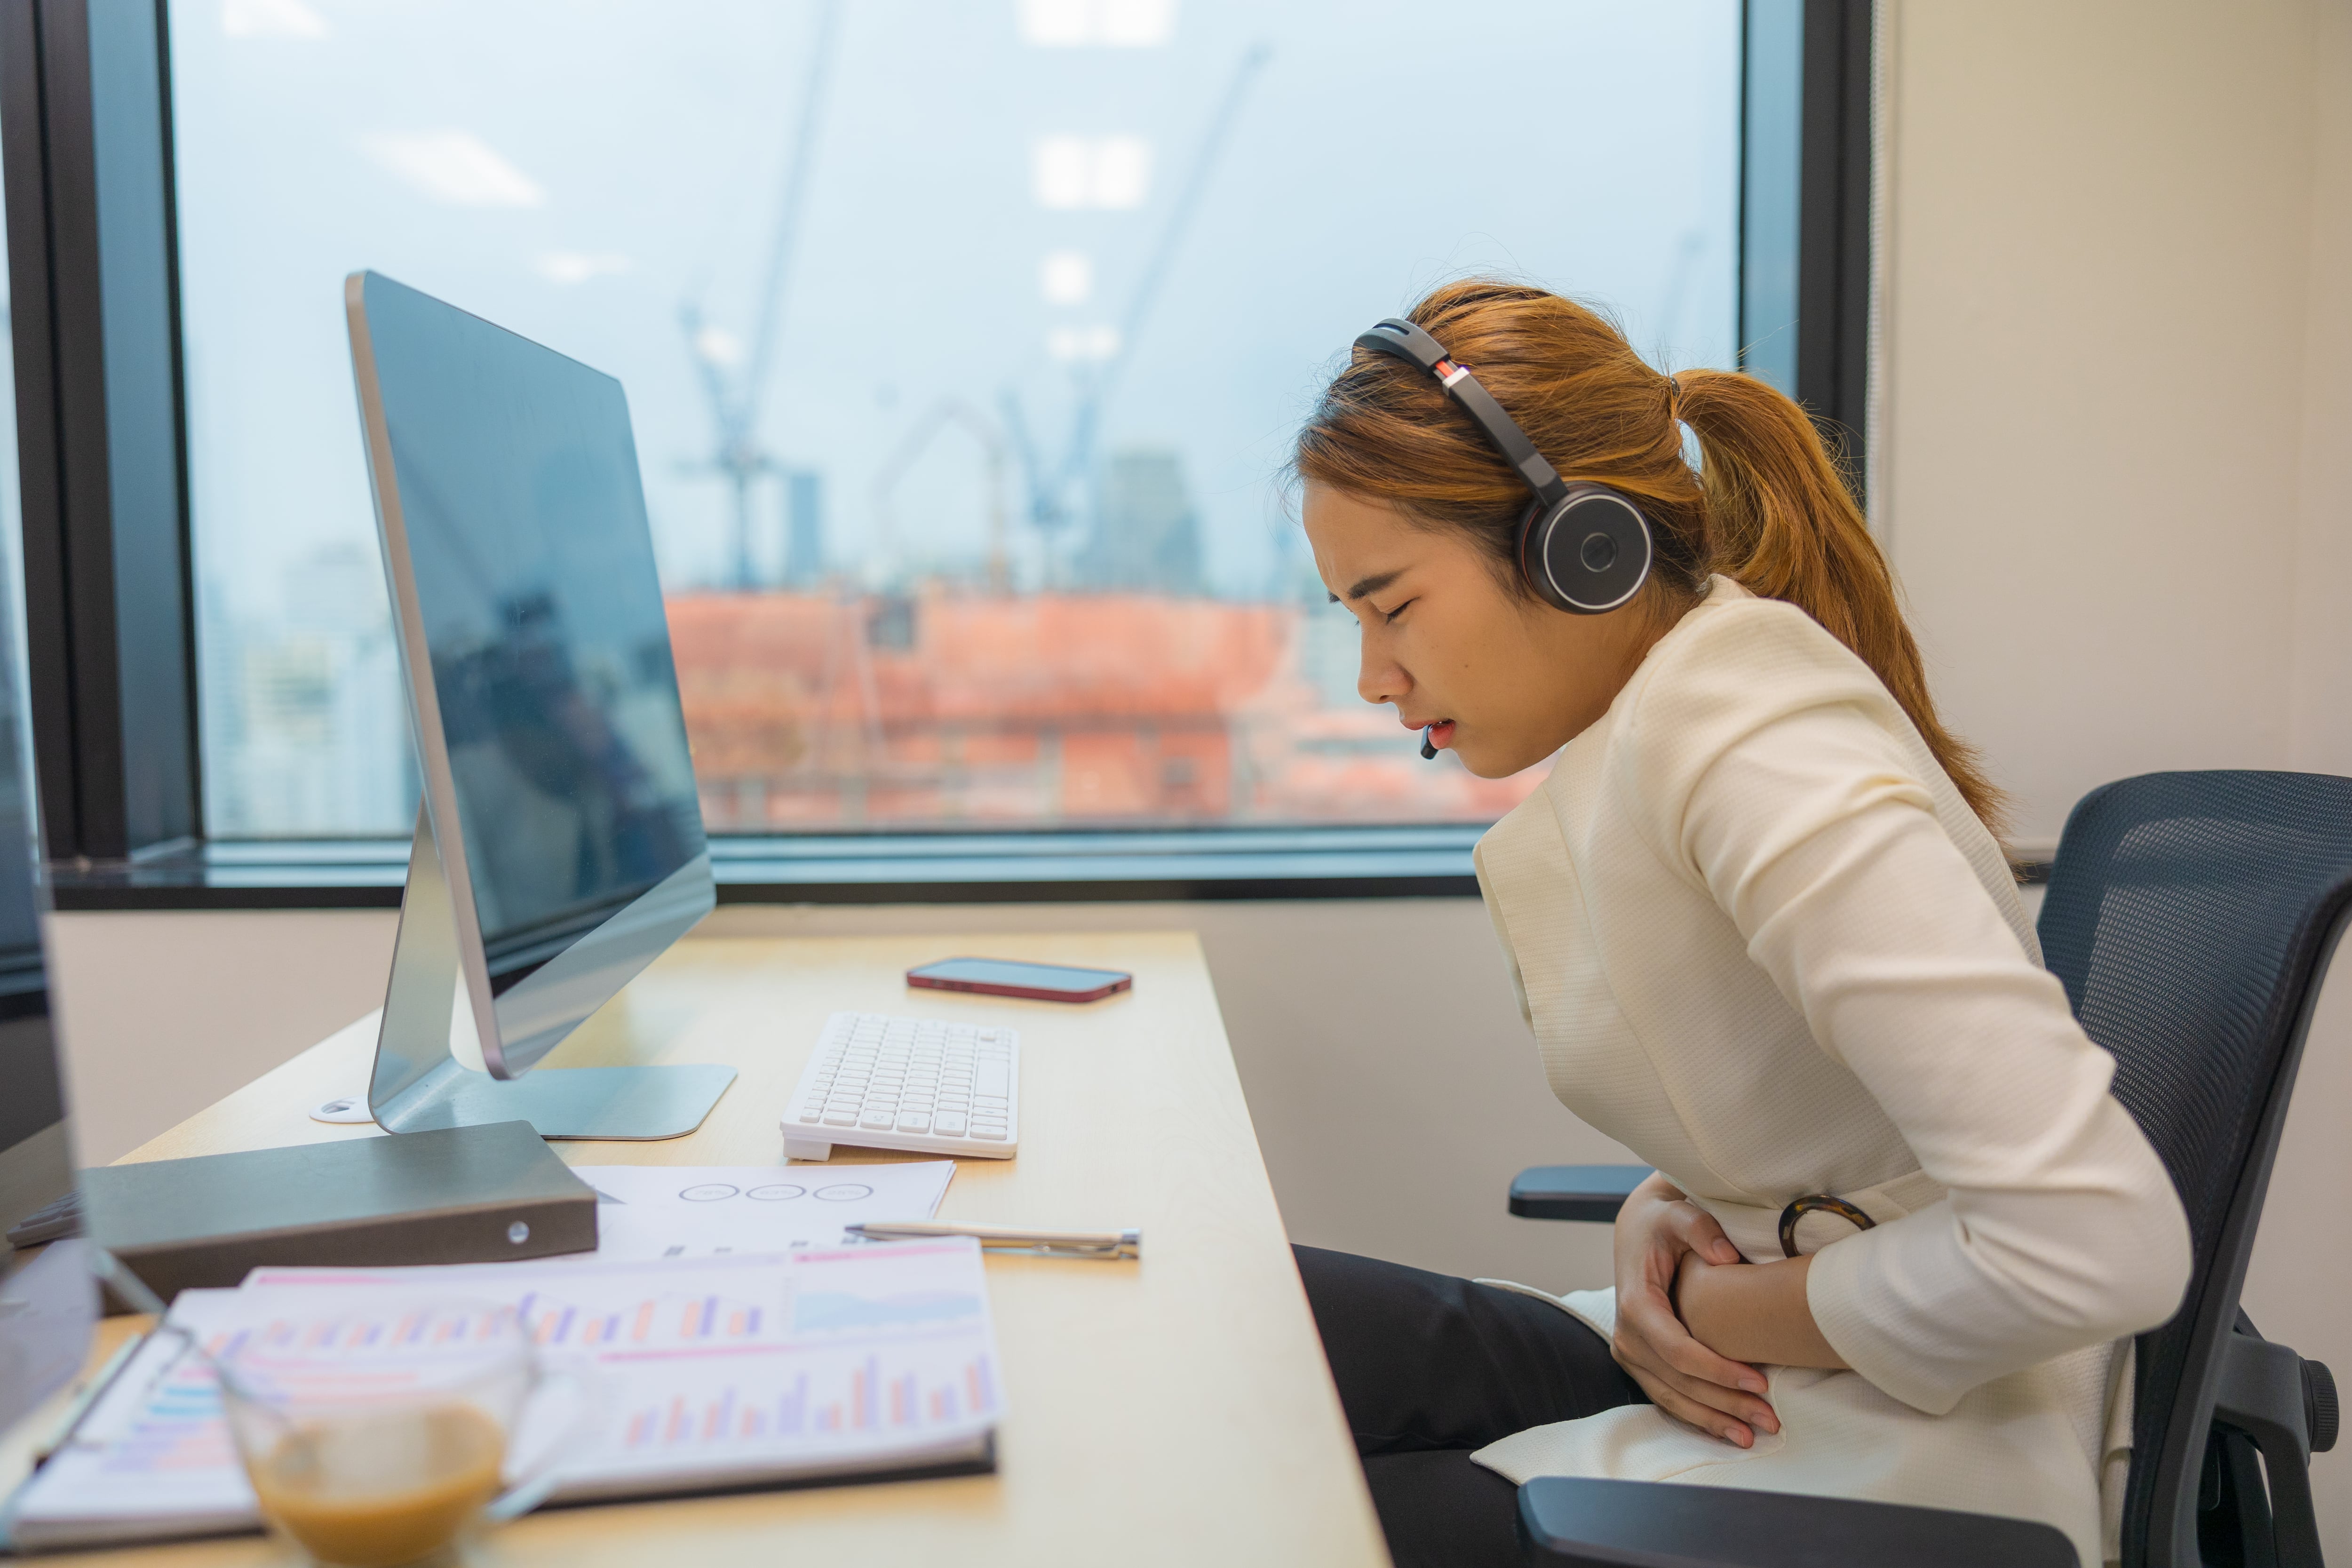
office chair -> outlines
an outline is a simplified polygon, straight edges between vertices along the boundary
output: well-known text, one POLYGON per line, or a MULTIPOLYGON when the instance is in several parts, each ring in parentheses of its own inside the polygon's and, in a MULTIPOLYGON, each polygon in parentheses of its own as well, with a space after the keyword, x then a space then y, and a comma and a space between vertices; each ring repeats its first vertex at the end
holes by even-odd
MULTIPOLYGON (((2068 818, 2037 926, 2046 958, 2086 1032, 2117 1058, 2114 1092, 2148 1136, 2180 1194, 2193 1237, 2195 1267, 2179 1312, 2137 1340, 2135 1447, 2124 1506, 2122 1560, 2126 1568, 2322 1568, 2307 1466, 2336 1439, 2338 1402, 2327 1368, 2260 1338, 2238 1301, 2305 1038, 2330 957, 2352 911, 2352 779, 2295 773, 2213 772, 2145 774, 2088 795, 2068 818)), ((2057 1531, 2020 1521, 1841 1500, 1635 1482, 1539 1477, 1519 1489, 1519 1529, 1530 1563, 1586 1565, 1680 1564, 1757 1568, 1862 1562, 1921 1568, 1971 1563, 2074 1565, 2075 1553, 2057 1531)), ((1532 1168, 1512 1183, 1511 1212, 1536 1217, 1612 1221, 1644 1166, 1532 1168)))

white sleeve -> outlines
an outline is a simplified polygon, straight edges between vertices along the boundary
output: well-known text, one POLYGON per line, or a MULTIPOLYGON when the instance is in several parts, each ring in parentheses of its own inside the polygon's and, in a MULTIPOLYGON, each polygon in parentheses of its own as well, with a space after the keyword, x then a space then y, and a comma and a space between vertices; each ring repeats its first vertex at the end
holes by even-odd
POLYGON ((2173 1313, 2191 1268, 2187 1222, 2166 1172, 2137 1124, 2108 1091, 2114 1062, 2074 1022, 2060 983, 2030 958, 1935 813, 1897 739, 1853 703, 1832 702, 1784 713, 1731 744, 1696 778, 1679 824, 1682 850, 1823 1049, 1854 1073, 1899 1130, 1924 1171, 1949 1191, 1945 1202, 1826 1247, 1811 1264, 1807 1296, 1818 1327, 1844 1361, 1880 1390, 1927 1414, 1944 1414, 1976 1384, 2063 1353, 2150 1328, 2173 1313))

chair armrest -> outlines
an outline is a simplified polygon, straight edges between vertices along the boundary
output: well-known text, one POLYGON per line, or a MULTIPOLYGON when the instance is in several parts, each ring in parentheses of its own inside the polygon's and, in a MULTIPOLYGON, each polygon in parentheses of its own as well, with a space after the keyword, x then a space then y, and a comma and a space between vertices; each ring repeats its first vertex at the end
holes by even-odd
POLYGON ((2282 1568, 2320 1564, 2323 1552, 2309 1473, 2311 1454, 2334 1447, 2339 1411, 2333 1377, 2324 1363, 2305 1360, 2288 1347, 2263 1340, 2241 1310, 2234 1331, 2224 1341, 2211 1422, 2243 1434, 2260 1449, 2266 1481, 2276 1558, 2282 1568))
POLYGON ((1509 1190, 1509 1213, 1526 1217, 1612 1223, 1633 1190, 1653 1172, 1643 1165, 1569 1165, 1528 1168, 1516 1176, 1509 1190))
POLYGON ((1814 1568, 1826 1564, 1868 1564, 1877 1568, 2081 1568, 2067 1536, 2047 1524, 1995 1516, 1822 1497, 1674 1484, 1568 1478, 1537 1478, 1518 1489, 1518 1530, 1525 1563, 1550 1568, 1814 1568))

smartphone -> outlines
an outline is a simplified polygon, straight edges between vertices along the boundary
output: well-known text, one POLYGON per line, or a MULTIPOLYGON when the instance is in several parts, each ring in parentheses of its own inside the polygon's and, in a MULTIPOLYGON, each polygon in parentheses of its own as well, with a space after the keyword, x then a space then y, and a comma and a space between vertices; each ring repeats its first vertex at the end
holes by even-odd
POLYGON ((977 958, 951 958, 908 970, 906 979, 911 986, 1068 1003, 1090 1002, 1132 988, 1132 975, 1125 972, 977 958))

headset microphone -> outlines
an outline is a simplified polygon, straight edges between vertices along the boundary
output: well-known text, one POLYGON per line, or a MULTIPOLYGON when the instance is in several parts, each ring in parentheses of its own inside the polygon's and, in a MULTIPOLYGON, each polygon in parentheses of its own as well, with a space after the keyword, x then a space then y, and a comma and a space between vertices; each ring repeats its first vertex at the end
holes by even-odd
POLYGON ((1425 727, 1420 752, 1423 760, 1433 760, 1438 753, 1431 737, 1435 726, 1425 727))
MULTIPOLYGON (((1478 380, 1428 332, 1410 321, 1385 319, 1354 340, 1354 347, 1407 361, 1437 378, 1446 393, 1470 416, 1535 496, 1516 526, 1516 554, 1521 572, 1537 595, 1561 610, 1581 614, 1606 613, 1630 601, 1646 580, 1653 561, 1653 536, 1648 520, 1632 500, 1601 485, 1566 483, 1478 380)), ((1423 755, 1433 758, 1435 751, 1425 736, 1423 755)))

